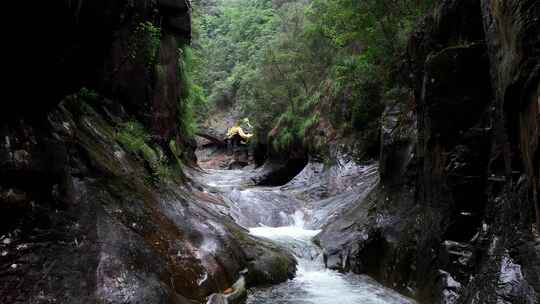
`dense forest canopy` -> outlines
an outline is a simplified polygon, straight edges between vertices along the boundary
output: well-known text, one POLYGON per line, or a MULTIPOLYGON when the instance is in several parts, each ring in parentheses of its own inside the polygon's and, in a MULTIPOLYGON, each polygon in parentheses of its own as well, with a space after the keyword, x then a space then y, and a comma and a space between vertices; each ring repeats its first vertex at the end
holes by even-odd
POLYGON ((433 1, 347 0, 328 1, 322 0, 275 1, 269 0, 199 0, 194 3, 194 40, 192 53, 194 86, 198 96, 194 101, 195 110, 200 120, 213 111, 232 106, 254 123, 258 141, 269 142, 276 151, 287 151, 293 146, 300 146, 313 151, 320 150, 322 138, 354 134, 371 144, 377 141, 377 123, 385 101, 395 98, 397 94, 405 94, 396 80, 400 57, 408 34, 433 1), (326 134, 319 139, 313 131, 322 125, 326 134))

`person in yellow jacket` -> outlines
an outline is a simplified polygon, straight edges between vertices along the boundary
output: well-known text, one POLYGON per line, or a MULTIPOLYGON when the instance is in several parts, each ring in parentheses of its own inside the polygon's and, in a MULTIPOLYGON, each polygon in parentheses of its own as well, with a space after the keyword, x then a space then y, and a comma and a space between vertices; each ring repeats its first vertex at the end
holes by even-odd
POLYGON ((240 138, 240 142, 245 144, 254 135, 251 133, 246 133, 242 127, 241 125, 244 125, 251 129, 251 125, 248 118, 245 118, 241 121, 237 122, 237 123, 234 127, 229 128, 227 133, 226 138, 233 141, 233 143, 235 142, 234 137, 236 136, 240 138))

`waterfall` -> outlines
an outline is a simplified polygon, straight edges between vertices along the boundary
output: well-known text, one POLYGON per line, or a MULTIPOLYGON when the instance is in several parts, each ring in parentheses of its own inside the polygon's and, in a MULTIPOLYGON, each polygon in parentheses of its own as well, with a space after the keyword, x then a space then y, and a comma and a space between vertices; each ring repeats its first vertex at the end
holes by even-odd
POLYGON ((300 211, 296 211, 293 215, 293 226, 271 227, 264 226, 251 228, 250 233, 255 236, 269 239, 292 251, 297 259, 298 263, 297 275, 294 279, 282 284, 266 288, 258 288, 251 290, 247 303, 252 304, 306 304, 310 303, 317 304, 405 304, 414 302, 383 286, 366 276, 339 273, 325 268, 321 250, 310 240, 321 231, 304 229, 304 214, 300 211))

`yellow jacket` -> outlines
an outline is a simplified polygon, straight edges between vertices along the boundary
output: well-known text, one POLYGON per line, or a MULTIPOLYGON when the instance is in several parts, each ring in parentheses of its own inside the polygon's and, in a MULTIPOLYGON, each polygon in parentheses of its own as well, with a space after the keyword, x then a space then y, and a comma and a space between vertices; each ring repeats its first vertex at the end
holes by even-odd
POLYGON ((242 128, 238 126, 234 126, 229 129, 227 133, 227 138, 230 139, 237 134, 242 138, 242 139, 247 140, 253 136, 253 134, 245 133, 242 128))

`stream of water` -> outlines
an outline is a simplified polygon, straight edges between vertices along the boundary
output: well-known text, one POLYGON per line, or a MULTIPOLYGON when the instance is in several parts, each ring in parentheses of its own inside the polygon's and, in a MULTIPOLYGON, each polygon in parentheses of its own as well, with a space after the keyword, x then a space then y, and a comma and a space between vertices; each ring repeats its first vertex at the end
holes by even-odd
POLYGON ((265 288, 256 288, 251 290, 247 302, 249 304, 384 304, 402 304, 415 302, 379 284, 369 277, 350 274, 342 274, 325 268, 321 251, 311 240, 321 230, 312 230, 304 229, 302 221, 292 226, 278 227, 258 227, 250 229, 250 233, 255 236, 267 238, 288 248, 295 254, 298 262, 297 274, 295 278, 279 285, 265 288))
POLYGON ((248 227, 252 235, 268 239, 290 250, 296 257, 298 264, 295 278, 281 284, 264 288, 251 288, 246 304, 407 304, 415 302, 383 286, 366 275, 344 274, 325 268, 321 249, 312 242, 312 238, 320 232, 319 228, 355 204, 361 196, 365 196, 377 181, 377 165, 360 166, 349 162, 332 171, 326 171, 326 177, 322 175, 322 169, 311 164, 284 187, 256 187, 251 178, 257 171, 239 170, 208 170, 206 174, 197 176, 198 180, 226 196, 230 214, 241 226, 248 227))

